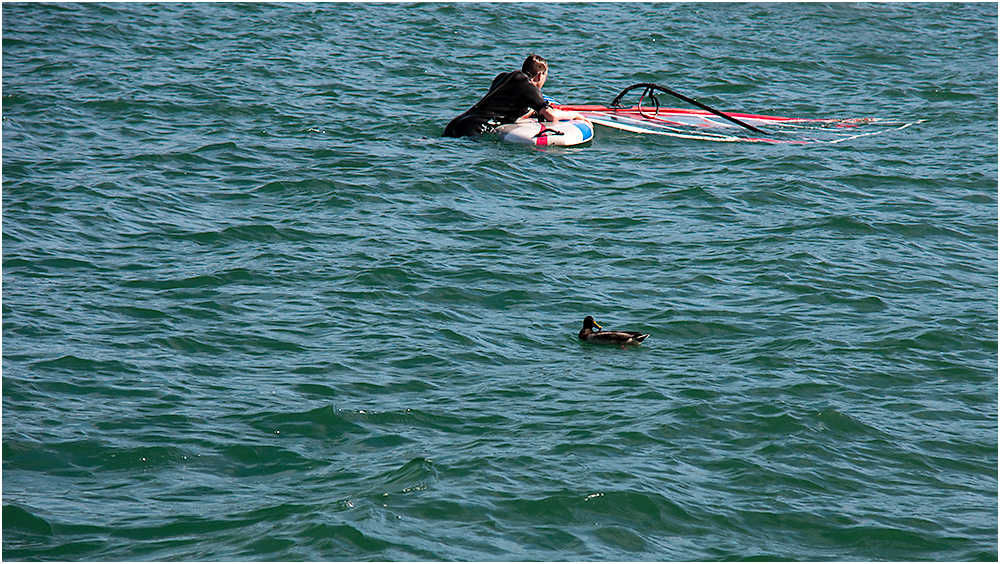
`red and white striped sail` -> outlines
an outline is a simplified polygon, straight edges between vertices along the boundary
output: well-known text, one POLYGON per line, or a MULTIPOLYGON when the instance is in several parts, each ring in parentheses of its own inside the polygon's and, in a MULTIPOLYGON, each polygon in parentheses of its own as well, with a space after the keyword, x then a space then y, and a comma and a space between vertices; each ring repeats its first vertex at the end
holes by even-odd
POLYGON ((837 143, 883 132, 887 129, 902 129, 914 124, 870 118, 815 119, 784 117, 732 112, 725 114, 768 132, 765 136, 752 132, 719 116, 704 110, 641 106, 617 108, 598 105, 557 105, 558 109, 578 112, 595 124, 635 133, 660 135, 680 138, 729 142, 800 143, 837 143), (881 126, 874 129, 862 127, 867 125, 881 126))

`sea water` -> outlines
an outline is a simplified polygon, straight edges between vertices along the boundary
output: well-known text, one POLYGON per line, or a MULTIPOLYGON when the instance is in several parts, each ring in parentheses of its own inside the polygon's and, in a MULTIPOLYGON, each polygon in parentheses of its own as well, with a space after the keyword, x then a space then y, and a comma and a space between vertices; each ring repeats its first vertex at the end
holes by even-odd
POLYGON ((3 558, 10 560, 997 560, 997 4, 3 4, 3 558), (878 117, 916 125, 834 145, 723 143, 646 136, 602 129, 586 147, 547 150, 439 136, 445 124, 480 98, 496 74, 516 69, 530 52, 551 63, 545 92, 565 103, 607 103, 628 84, 654 81, 719 109, 804 118, 878 117), (641 347, 624 349, 583 344, 576 336, 588 314, 605 327, 651 333, 641 347))

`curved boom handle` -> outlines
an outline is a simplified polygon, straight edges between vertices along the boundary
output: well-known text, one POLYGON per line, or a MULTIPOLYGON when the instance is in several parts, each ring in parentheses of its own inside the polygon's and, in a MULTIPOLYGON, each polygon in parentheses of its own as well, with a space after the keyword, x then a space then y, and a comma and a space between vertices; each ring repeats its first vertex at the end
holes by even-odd
POLYGON ((757 133, 764 134, 765 132, 740 120, 665 87, 652 83, 638 83, 628 87, 618 94, 611 103, 609 107, 621 107, 620 102, 626 93, 637 88, 645 88, 643 96, 647 93, 651 94, 653 90, 658 90, 664 92, 728 120, 740 126, 757 133))

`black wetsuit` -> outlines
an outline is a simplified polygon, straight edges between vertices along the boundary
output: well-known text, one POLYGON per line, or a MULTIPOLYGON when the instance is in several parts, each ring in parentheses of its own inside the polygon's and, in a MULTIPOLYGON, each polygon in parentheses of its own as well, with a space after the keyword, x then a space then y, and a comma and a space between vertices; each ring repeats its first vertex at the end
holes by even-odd
POLYGON ((539 88, 532 84, 524 73, 520 71, 509 73, 502 73, 495 78, 488 93, 470 109, 450 122, 445 128, 443 136, 450 137, 479 136, 502 124, 512 123, 532 110, 539 111, 550 105, 544 98, 539 88))

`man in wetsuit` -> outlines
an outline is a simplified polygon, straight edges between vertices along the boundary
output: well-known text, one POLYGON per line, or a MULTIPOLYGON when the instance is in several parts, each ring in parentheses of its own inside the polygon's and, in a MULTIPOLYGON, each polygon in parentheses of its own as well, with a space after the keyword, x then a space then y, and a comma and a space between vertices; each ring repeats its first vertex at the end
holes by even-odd
POLYGON ((552 108, 550 103, 544 99, 540 90, 548 77, 548 64, 540 55, 530 55, 524 62, 520 71, 499 74, 494 80, 488 93, 470 109, 450 122, 444 130, 443 137, 475 137, 491 131, 497 126, 512 123, 523 117, 536 117, 543 121, 554 121, 574 119, 587 119, 576 112, 568 112, 552 108))

